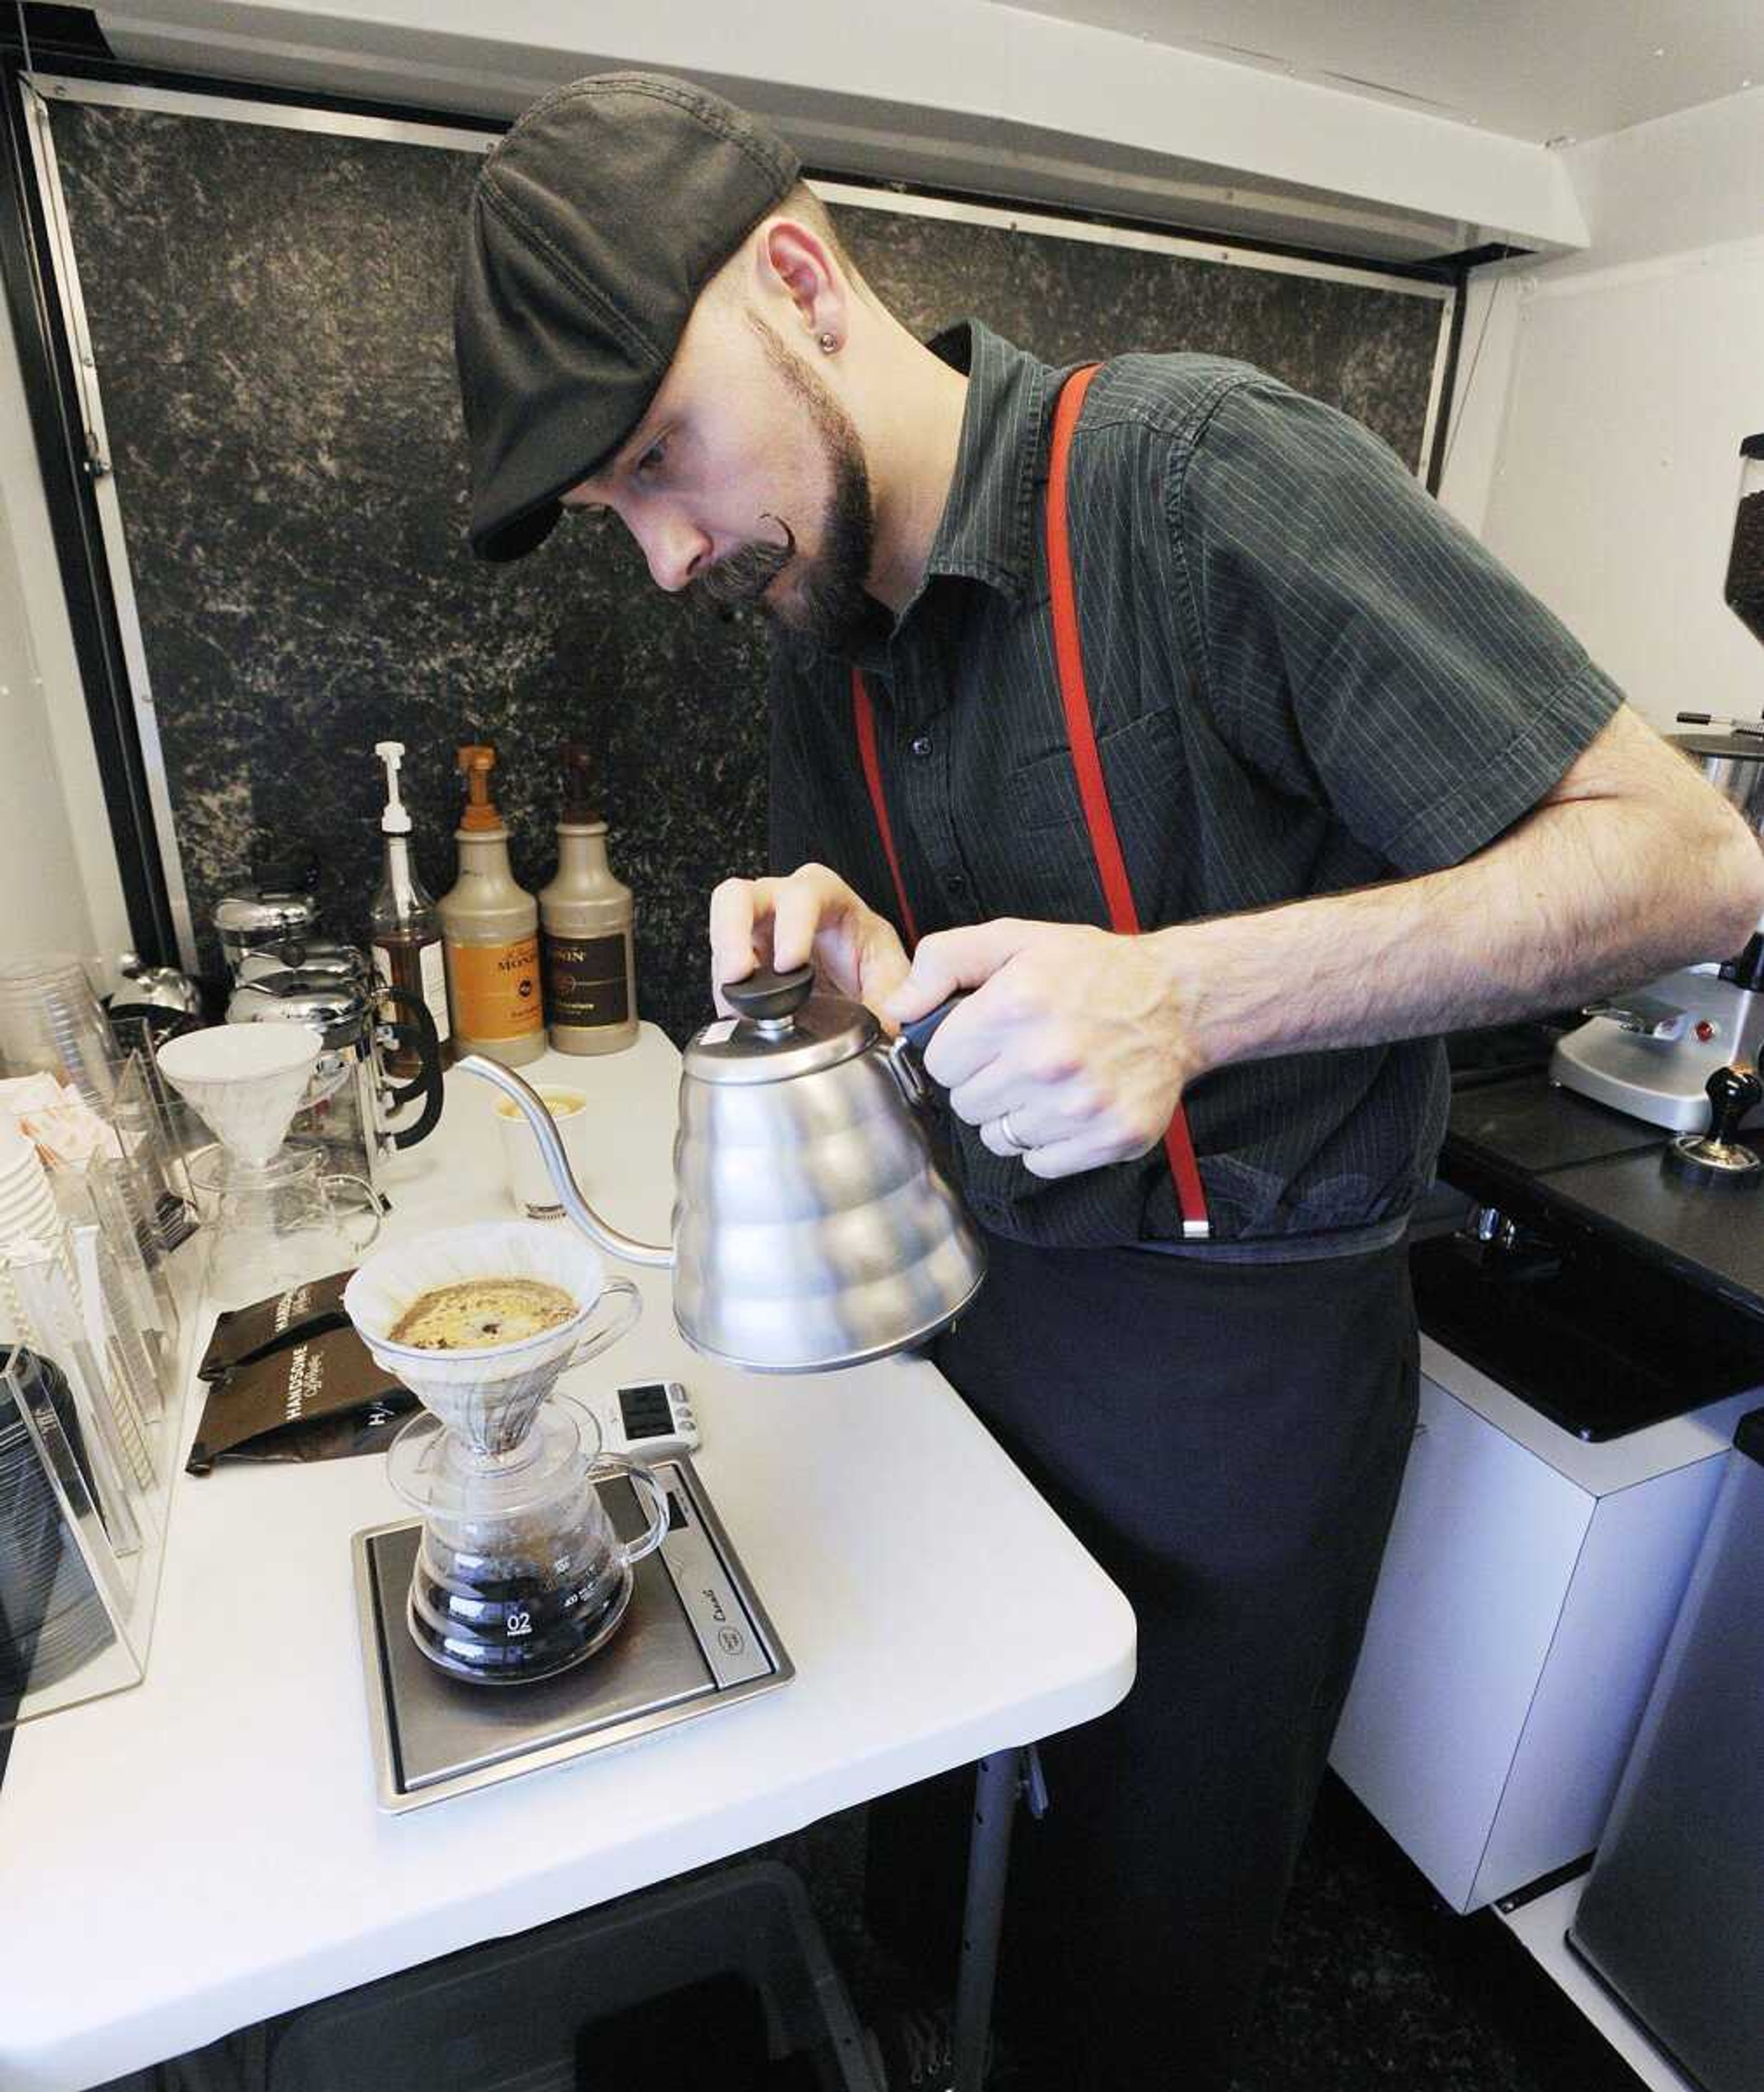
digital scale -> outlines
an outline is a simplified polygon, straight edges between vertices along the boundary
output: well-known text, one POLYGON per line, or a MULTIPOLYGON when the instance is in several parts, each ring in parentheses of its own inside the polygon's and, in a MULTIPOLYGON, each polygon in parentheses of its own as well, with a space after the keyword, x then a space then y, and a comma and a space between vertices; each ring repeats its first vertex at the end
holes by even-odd
MULTIPOLYGON (((669 1530, 658 1550, 636 1565, 632 1598, 622 1627, 605 1647, 568 1671, 528 1684, 467 1684, 445 1675, 419 1650, 406 1625, 405 1603, 422 1524, 414 1519, 358 1532, 352 1541, 359 1622, 380 1806, 399 1813, 634 1740, 780 1687, 795 1674, 688 1459, 656 1461, 650 1469, 669 1498, 669 1530)), ((599 1485, 603 1502, 621 1541, 640 1537, 647 1522, 630 1484, 615 1477, 599 1485)))

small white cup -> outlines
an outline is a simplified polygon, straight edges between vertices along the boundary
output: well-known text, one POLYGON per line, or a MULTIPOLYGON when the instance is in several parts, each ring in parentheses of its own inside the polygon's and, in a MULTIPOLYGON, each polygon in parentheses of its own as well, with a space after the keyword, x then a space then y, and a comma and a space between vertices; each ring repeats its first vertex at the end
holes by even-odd
MULTIPOLYGON (((517 1215, 539 1222, 563 1219, 563 1211, 533 1132, 521 1109, 511 1100, 498 1097, 494 1107, 503 1149, 510 1200, 517 1215)), ((588 1098, 582 1091, 559 1085, 541 1084, 537 1091, 552 1115, 576 1181, 586 1189, 585 1150, 588 1098)))

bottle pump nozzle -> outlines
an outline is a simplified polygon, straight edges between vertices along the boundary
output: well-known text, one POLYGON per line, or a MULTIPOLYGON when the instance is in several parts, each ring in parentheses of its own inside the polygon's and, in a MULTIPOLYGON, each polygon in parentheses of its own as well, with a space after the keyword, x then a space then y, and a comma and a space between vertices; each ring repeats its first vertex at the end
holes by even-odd
POLYGON ((467 778, 468 796, 460 824, 468 832, 501 828, 503 822, 490 795, 490 773, 497 761, 494 749, 486 745, 464 745, 457 750, 456 765, 467 778))
POLYGON ((412 827, 411 818, 400 797, 399 774, 406 745, 389 740, 375 744, 374 754, 386 767, 387 800, 380 823, 382 832, 390 835, 410 835, 412 827))

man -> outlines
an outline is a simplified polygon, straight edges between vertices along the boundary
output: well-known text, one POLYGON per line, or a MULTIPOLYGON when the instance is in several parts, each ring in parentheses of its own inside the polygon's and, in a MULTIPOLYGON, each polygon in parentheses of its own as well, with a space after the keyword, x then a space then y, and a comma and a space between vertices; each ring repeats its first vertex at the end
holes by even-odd
POLYGON ((1417 1352, 1401 1236, 1444 1126, 1443 1031, 1552 1008, 1744 942, 1764 907, 1764 863, 1749 832, 1645 725, 1556 622, 1442 513, 1363 430, 1242 365, 1181 355, 1120 357, 1076 395, 1057 374, 973 325, 921 345, 854 270, 784 141, 727 104, 674 80, 615 74, 548 96, 486 159, 470 214, 455 322, 481 553, 517 557, 567 513, 611 515, 634 534, 660 586, 761 607, 775 625, 772 878, 727 881, 710 906, 714 983, 804 962, 898 1025, 968 989, 929 1048, 968 1203, 990 1235, 987 1286, 936 1354, 942 1369, 1130 1595, 1141 1627, 1140 1681, 1121 1709, 1047 1748, 1052 1813, 1022 1841, 1008 1923, 1015 2019, 1059 2086, 1224 2086, 1346 1689, 1412 1426, 1417 1352))

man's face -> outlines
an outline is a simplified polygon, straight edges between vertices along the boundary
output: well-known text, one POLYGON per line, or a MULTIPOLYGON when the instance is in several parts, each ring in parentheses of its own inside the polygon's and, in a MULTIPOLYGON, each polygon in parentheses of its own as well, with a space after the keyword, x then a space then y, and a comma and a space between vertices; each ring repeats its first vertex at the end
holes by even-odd
POLYGON ((869 478, 862 445, 850 419, 817 374, 752 311, 728 302, 702 299, 661 387, 640 423, 608 466, 563 496, 565 512, 615 513, 637 539, 657 585, 672 592, 687 589, 720 612, 753 603, 785 631, 824 647, 837 647, 858 625, 869 605, 864 588, 873 555, 874 521, 869 478))

